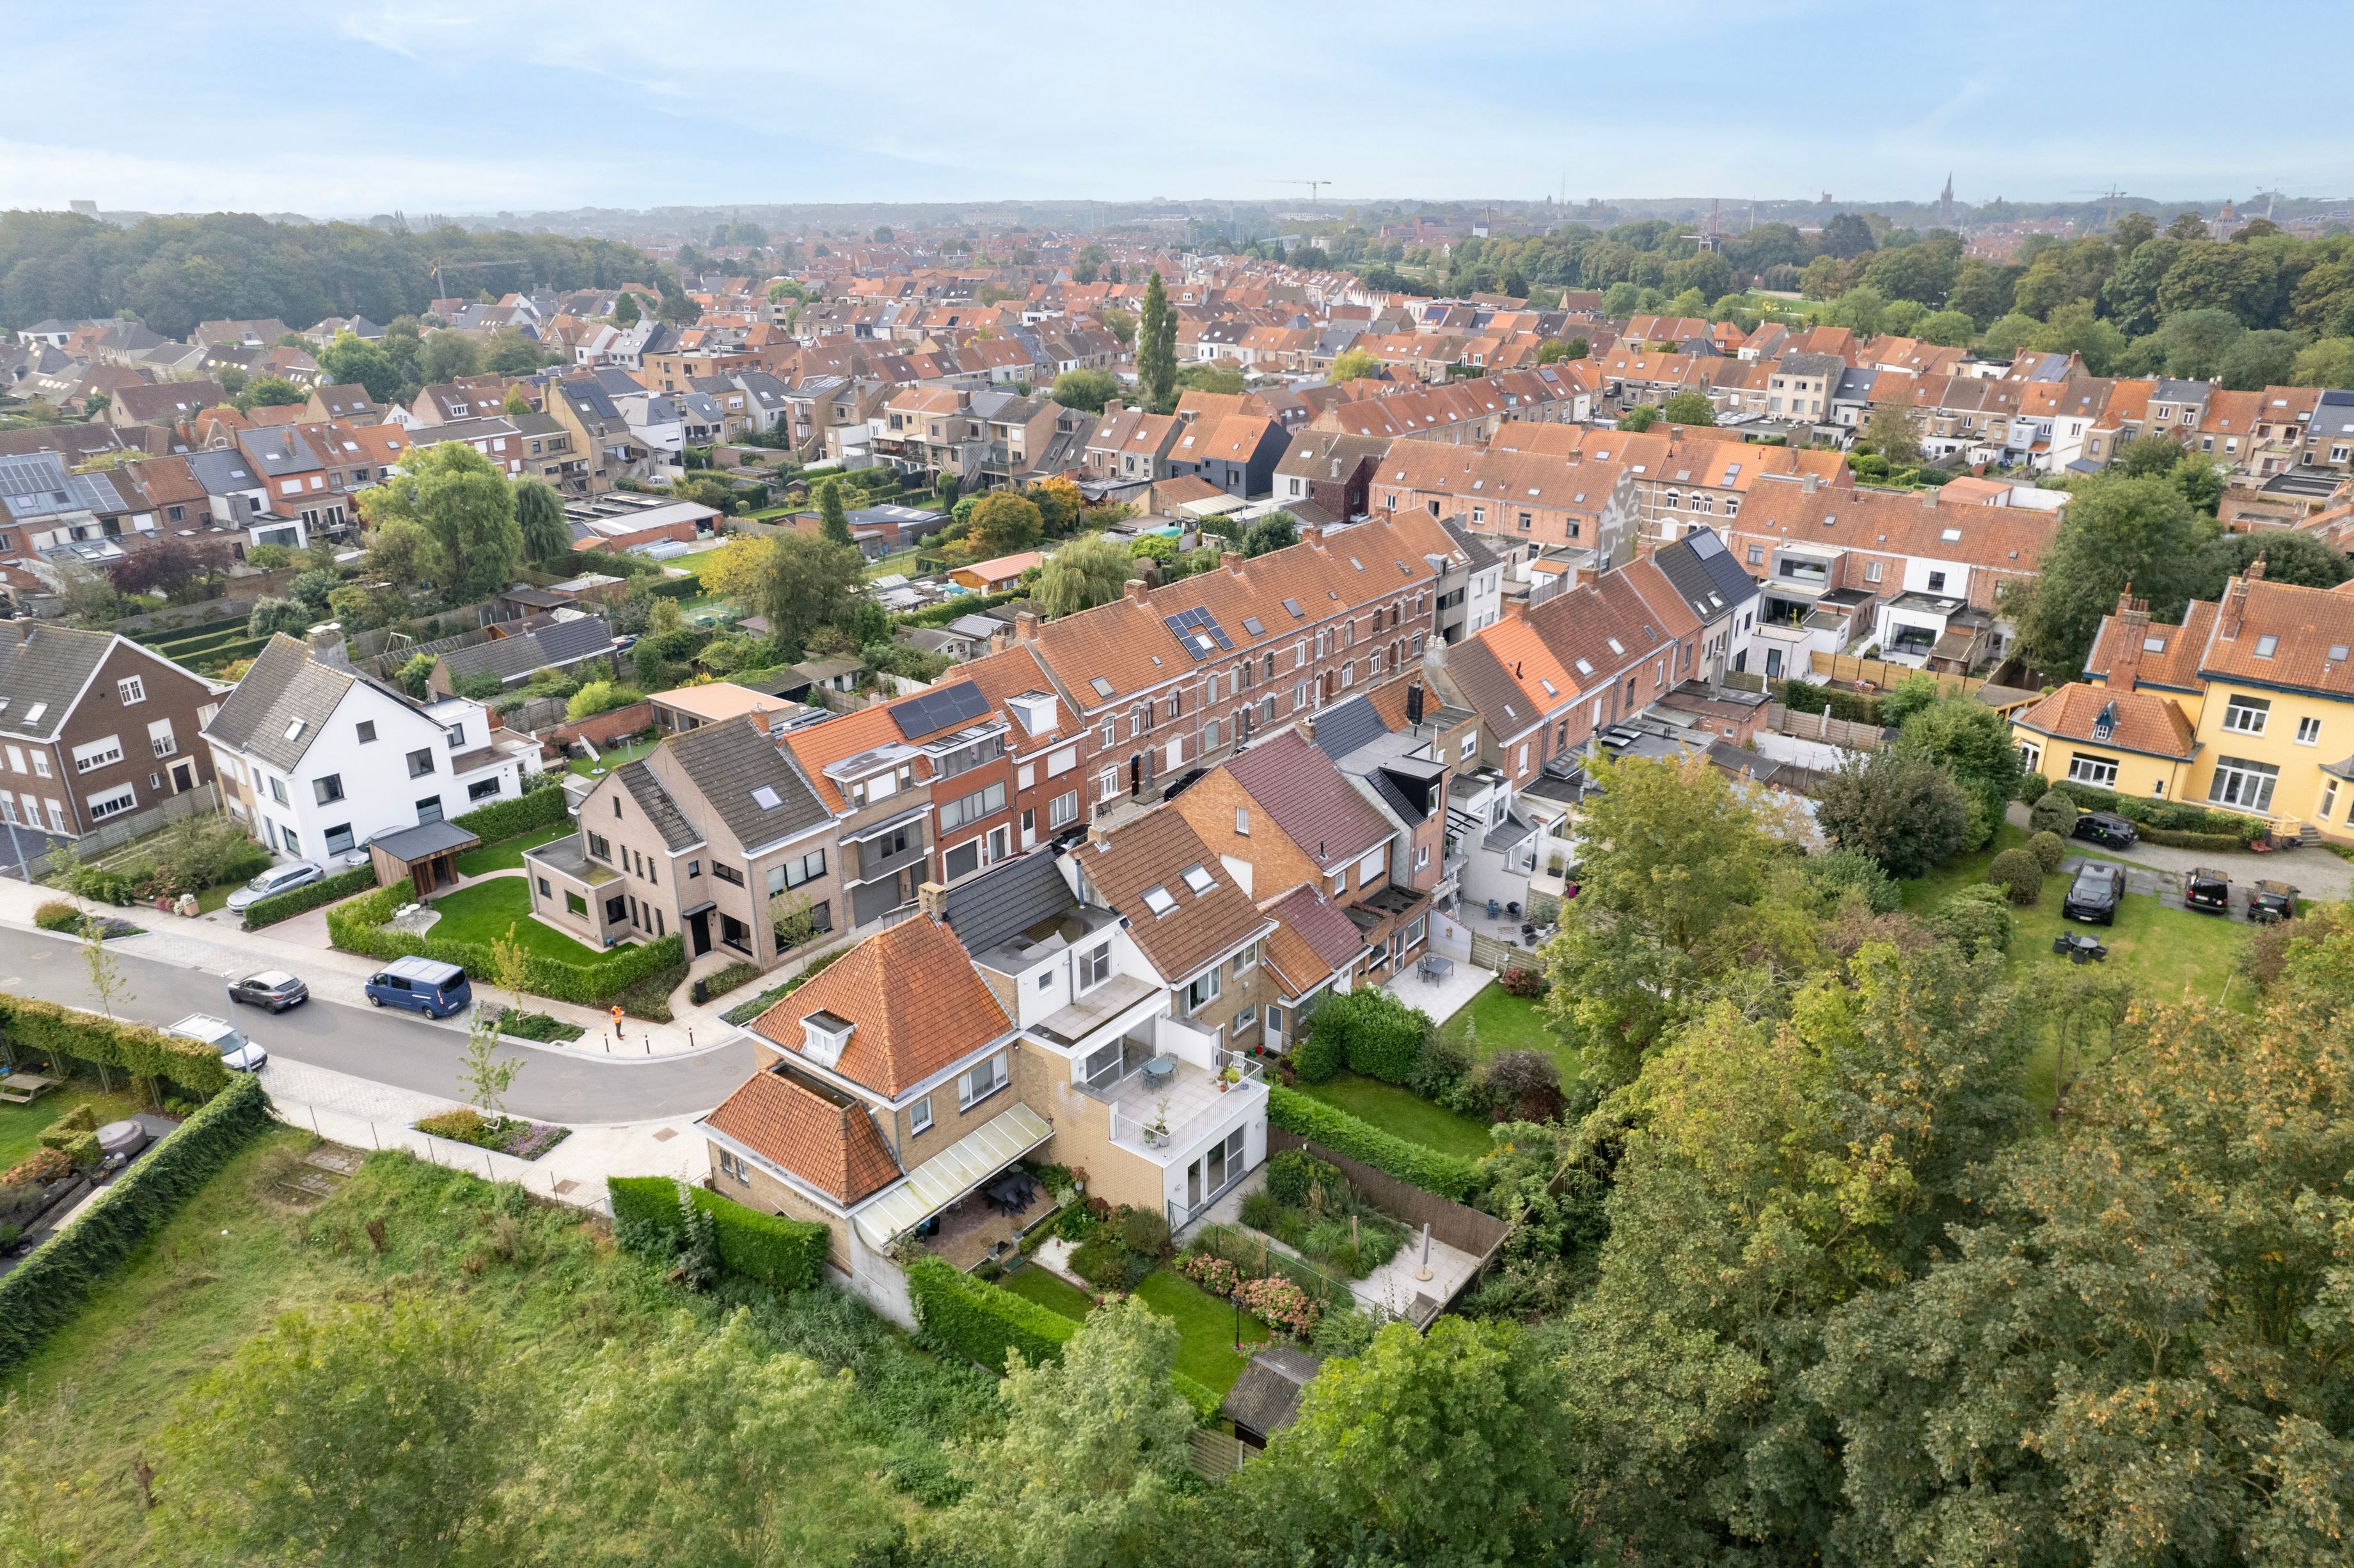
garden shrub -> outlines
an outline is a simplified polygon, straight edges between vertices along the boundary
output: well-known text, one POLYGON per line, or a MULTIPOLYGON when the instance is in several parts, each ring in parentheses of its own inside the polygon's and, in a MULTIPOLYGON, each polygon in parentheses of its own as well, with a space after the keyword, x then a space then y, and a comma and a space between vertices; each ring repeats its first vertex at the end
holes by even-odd
POLYGON ((414 1124, 417 1129, 431 1136, 461 1142, 479 1143, 493 1124, 478 1111, 470 1107, 460 1107, 421 1118, 414 1124))
POLYGON ((2060 836, 2049 831, 2034 832, 2028 842, 2027 847, 2046 874, 2058 870, 2067 853, 2065 844, 2060 836))
POLYGON ((1295 1207, 1305 1205, 1312 1189, 1335 1190, 1343 1181, 1339 1169, 1299 1148, 1279 1150, 1268 1159, 1266 1191, 1275 1202, 1295 1207))
POLYGON ((1959 889, 1925 916, 1922 923, 1935 934, 1957 944, 1967 956, 1974 958, 1985 951, 2007 952, 2016 930, 2005 889, 1986 884, 1959 889))
POLYGON ((1338 1035, 1343 1058, 1350 1070, 1402 1086, 1410 1086, 1420 1069, 1426 1039, 1433 1033, 1429 1017, 1382 989, 1368 986, 1328 1000, 1315 1012, 1310 1023, 1310 1038, 1330 1033, 1338 1035))
POLYGON ((1403 1139, 1343 1111, 1282 1086, 1269 1086, 1268 1115, 1270 1122, 1341 1154, 1442 1196, 1461 1201, 1479 1184, 1478 1162, 1403 1139))
POLYGON ((1057 1359, 1080 1324, 1034 1302, 965 1275, 938 1257, 919 1255, 907 1262, 905 1271, 916 1316, 926 1337, 940 1348, 1003 1375, 1008 1351, 1019 1350, 1031 1363, 1057 1359))
POLYGON ((1532 1050, 1511 1050, 1499 1053, 1483 1063, 1479 1075, 1480 1084, 1491 1104, 1509 1119, 1522 1121, 1546 1121, 1558 1113, 1563 1101, 1558 1064, 1548 1053, 1532 1050))
POLYGON ((1130 1258, 1128 1249, 1115 1236, 1098 1234, 1090 1237, 1073 1249, 1067 1261, 1071 1271, 1098 1289, 1110 1290, 1125 1288, 1130 1258))
POLYGON ((372 889, 376 885, 376 872, 372 862, 260 900, 248 906, 243 915, 243 929, 255 930, 372 889))
POLYGON ((1806 857, 1801 863, 1802 874, 1829 904, 1835 906, 1850 887, 1861 893, 1868 907, 1875 914, 1893 913, 1901 905, 1901 889, 1878 861, 1861 852, 1847 846, 1835 846, 1806 857))
POLYGON ((72 1317, 83 1299, 252 1138, 270 1124, 270 1100, 257 1077, 239 1075, 101 1192, 70 1224, 49 1238, 0 1281, 0 1372, 21 1362, 52 1330, 72 1317))
POLYGON ((2111 811, 2137 823, 2174 833, 2229 835, 2242 847, 2266 836, 2267 825, 2258 819, 2180 802, 2150 800, 2137 796, 2121 796, 2115 792, 2069 780, 2054 783, 2051 794, 2066 794, 2080 809, 2111 811))
POLYGON ((41 1136, 40 1141, 45 1144, 48 1143, 50 1135, 61 1132, 94 1131, 99 1126, 95 1106, 84 1101, 53 1123, 41 1136))
POLYGON ((44 902, 37 908, 35 923, 38 928, 54 932, 80 933, 83 918, 82 912, 77 906, 64 901, 52 900, 44 902))
MULTIPOLYGON (((811 1288, 821 1282, 831 1240, 827 1226, 750 1209, 705 1188, 691 1187, 695 1207, 711 1217, 720 1265, 729 1272, 788 1291, 811 1288)), ((617 1237, 642 1251, 667 1245, 669 1255, 674 1255, 684 1238, 675 1184, 668 1178, 608 1178, 617 1237)))
POLYGON ((69 1174, 72 1168, 72 1160, 63 1150, 53 1147, 44 1146, 36 1149, 25 1160, 0 1177, 0 1186, 10 1188, 45 1183, 58 1180, 69 1174))
POLYGON ((2048 832, 2064 840, 2072 835, 2080 811, 2075 800, 2063 789, 2049 789, 2031 805, 2030 814, 2030 832, 2039 833, 2048 832))
MULTIPOLYGON (((332 906, 326 919, 332 943, 344 950, 386 960, 419 955, 458 965, 479 981, 496 978, 490 945, 394 930, 385 924, 412 892, 406 882, 332 906)), ((524 990, 533 993, 585 1005, 602 1006, 652 974, 684 965, 682 938, 674 933, 650 943, 612 948, 588 964, 577 964, 532 951, 525 955, 524 990)))
POLYGON ((2035 855, 2025 849, 2017 847, 2000 852, 1988 866, 1987 882, 2004 890, 2010 903, 2021 906, 2032 906, 2040 901, 2044 872, 2035 855))
POLYGON ((2140 837, 2149 842, 2164 846, 2207 852, 2228 853, 2244 850, 2251 841, 2238 834, 2183 832, 2153 827, 2140 829, 2140 837))
POLYGON ((1345 1064, 1345 1042, 1339 1032, 1315 1029, 1312 1025, 1306 1036, 1293 1049, 1290 1059, 1294 1069, 1302 1081, 1311 1084, 1330 1082, 1345 1064))
POLYGON ((1171 1250, 1171 1232, 1166 1217, 1161 1213, 1149 1209, 1129 1209, 1120 1214, 1115 1224, 1120 1243, 1131 1251, 1157 1260, 1167 1256, 1171 1250))
POLYGON ((2038 803, 2051 788, 2050 781, 2040 773, 2030 771, 2023 776, 2018 790, 2018 799, 2031 808, 2038 803))

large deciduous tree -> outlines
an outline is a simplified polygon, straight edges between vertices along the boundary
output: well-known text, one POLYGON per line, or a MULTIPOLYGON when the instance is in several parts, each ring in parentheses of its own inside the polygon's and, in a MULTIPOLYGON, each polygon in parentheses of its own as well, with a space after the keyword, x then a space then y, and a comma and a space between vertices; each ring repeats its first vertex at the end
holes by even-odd
POLYGON ((1049 616, 1065 615, 1120 598, 1126 581, 1137 572, 1134 560, 1126 547, 1107 536, 1093 535, 1074 539, 1058 548, 1046 562, 1031 594, 1041 612, 1049 616))
POLYGON ((1157 269, 1149 274, 1140 310, 1135 355, 1144 401, 1154 412, 1166 413, 1173 409, 1175 369, 1174 350, 1176 320, 1167 300, 1165 289, 1157 269))
POLYGON ((1818 821, 1837 844, 1872 858, 1893 878, 1917 878, 1962 849, 1971 832, 1972 813, 1958 786, 1946 769, 1925 756, 1884 748, 1875 752, 1850 754, 1821 785, 1818 800, 1818 821))
POLYGON ((751 591, 754 608, 769 621, 772 636, 782 645, 798 648, 821 626, 838 623, 847 618, 863 579, 864 557, 855 547, 801 534, 781 535, 769 542, 751 591))
POLYGON ((2211 528, 2168 479, 2100 474, 2079 480, 2031 590, 2007 594, 2005 602, 2020 630, 2020 652, 2030 667, 2063 680, 2082 670, 2102 617, 2112 610, 2127 587, 2149 602, 2154 619, 2179 622, 2195 578, 2195 556, 2211 528))
POLYGON ((515 513, 525 559, 548 560, 567 554, 574 544, 565 516, 563 499, 553 488, 539 479, 526 476, 514 482, 515 513))
POLYGON ((525 547, 514 489, 484 456, 462 442, 444 442, 412 452, 399 474, 360 495, 360 509, 371 529, 380 530, 398 521, 415 522, 429 535, 437 550, 437 581, 453 602, 463 603, 500 591, 508 585, 525 547))

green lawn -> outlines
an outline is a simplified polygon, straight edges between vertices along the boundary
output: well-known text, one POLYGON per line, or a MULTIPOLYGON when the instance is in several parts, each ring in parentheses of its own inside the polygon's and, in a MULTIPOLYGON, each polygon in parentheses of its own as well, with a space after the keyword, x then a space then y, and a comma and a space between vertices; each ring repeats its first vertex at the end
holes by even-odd
POLYGON ((486 945, 504 938, 511 925, 526 949, 566 962, 588 965, 600 956, 594 950, 532 918, 526 878, 503 877, 466 886, 435 900, 432 906, 442 916, 431 929, 436 937, 486 945))
MULTIPOLYGON (((1136 1292, 1154 1311, 1176 1320, 1182 1338, 1174 1369, 1223 1396, 1232 1388, 1246 1361, 1234 1351, 1236 1314, 1232 1303, 1211 1295, 1166 1266, 1148 1276, 1136 1292)), ((1245 1312, 1240 1319, 1242 1337, 1246 1344, 1271 1340, 1272 1333, 1257 1318, 1245 1312)))
POLYGON ((569 820, 508 839, 489 842, 459 855, 455 862, 456 869, 461 875, 478 876, 495 870, 518 869, 522 866, 524 851, 571 835, 577 828, 569 820))
POLYGON ((1488 1125, 1452 1112, 1404 1088, 1344 1070, 1329 1084, 1299 1086, 1303 1092, 1393 1134, 1441 1151, 1473 1158, 1486 1154, 1492 1145, 1488 1125))
POLYGON ((646 756, 659 742, 659 736, 629 742, 618 747, 599 747, 599 758, 595 763, 584 758, 572 759, 568 765, 569 770, 576 775, 588 778, 599 778, 616 768, 646 756))
MULTIPOLYGON (((1209 1294, 1171 1268, 1162 1267, 1147 1277, 1136 1292, 1155 1312, 1176 1321, 1182 1337, 1175 1369, 1223 1395, 1232 1387, 1246 1361, 1233 1351, 1236 1315, 1232 1303, 1209 1294)), ((1083 1322, 1094 1305, 1091 1296, 1044 1267, 1034 1264, 1000 1281, 1002 1287, 1070 1319, 1083 1322)), ((1256 1316, 1244 1312, 1239 1319, 1245 1343, 1270 1342, 1273 1332, 1256 1316)))
POLYGON ((896 573, 911 573, 921 552, 917 547, 882 556, 864 570, 863 577, 870 582, 880 577, 896 573))
POLYGON ((1016 1273, 1006 1276, 999 1282, 1002 1287, 1075 1320, 1083 1321, 1093 1308, 1093 1299, 1087 1292, 1046 1268, 1034 1262, 1016 1273))
POLYGON ((1441 1037, 1466 1050, 1476 1063, 1505 1051, 1533 1050, 1550 1054, 1557 1063, 1564 1089, 1579 1076, 1583 1067, 1576 1049, 1546 1025, 1535 1000, 1509 996, 1499 983, 1491 982, 1440 1028, 1441 1037))
POLYGON ((76 1078, 48 1092, 28 1105, 0 1105, 0 1172, 18 1164, 37 1147, 39 1134, 80 1105, 89 1103, 95 1107, 99 1126, 130 1118, 142 1107, 139 1098, 126 1090, 102 1094, 92 1078, 76 1078))
MULTIPOLYGON (((2104 927, 2064 919, 2060 912, 2072 878, 2056 872, 2045 877, 2039 904, 2012 909, 2015 931, 2007 960, 2009 976, 2020 982, 2056 970, 2070 960, 2051 951, 2053 938, 2063 932, 2091 934, 2110 948, 2105 972, 2123 975, 2153 1000, 2205 999, 2240 1011, 2253 1007, 2253 991, 2236 970, 2253 928, 2243 922, 2164 906, 2153 896, 2128 893, 2123 899, 2114 927, 2104 927)), ((2003 824, 1991 848, 1956 860, 1901 887, 1906 912, 1924 913, 1961 887, 1980 883, 1995 853, 2025 842, 2027 834, 2014 825, 2003 824)), ((2027 1092, 2036 1105, 2048 1110, 2054 1102, 2058 1045, 2048 1034, 2029 1060, 2027 1092)), ((2069 853, 2110 860, 2072 842, 2069 853)))

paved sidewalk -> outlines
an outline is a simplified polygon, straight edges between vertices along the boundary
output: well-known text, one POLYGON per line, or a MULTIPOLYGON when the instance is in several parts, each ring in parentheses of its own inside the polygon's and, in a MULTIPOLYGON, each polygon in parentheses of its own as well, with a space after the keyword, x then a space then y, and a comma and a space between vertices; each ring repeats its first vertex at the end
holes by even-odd
MULTIPOLYGON (((2186 873, 2203 864, 2226 872, 2237 885, 2262 879, 2277 880, 2297 887, 2304 898, 2337 903, 2354 895, 2354 864, 2323 848, 2302 848, 2267 853, 2198 851, 2139 842, 2128 850, 2070 840, 2070 851, 2170 872, 2186 873)), ((2007 812, 2009 821, 2023 831, 2030 827, 2029 809, 2014 801, 2007 812)))
POLYGON ((414 1121, 456 1106, 457 1102, 410 1092, 317 1066, 272 1059, 260 1074, 281 1120, 362 1150, 400 1147, 434 1162, 498 1181, 510 1181, 566 1203, 610 1214, 605 1184, 608 1176, 668 1175, 689 1181, 698 1180, 707 1170, 707 1146, 691 1118, 575 1129, 562 1143, 535 1160, 525 1160, 418 1132, 414 1121))

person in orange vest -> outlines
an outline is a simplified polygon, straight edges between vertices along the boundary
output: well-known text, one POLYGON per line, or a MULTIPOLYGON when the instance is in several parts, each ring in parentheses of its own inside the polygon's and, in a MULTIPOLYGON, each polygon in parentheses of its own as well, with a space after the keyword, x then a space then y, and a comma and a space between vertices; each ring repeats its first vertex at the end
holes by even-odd
POLYGON ((610 1011, 614 1034, 618 1040, 621 1033, 623 1010, 616 1003, 610 1011))

